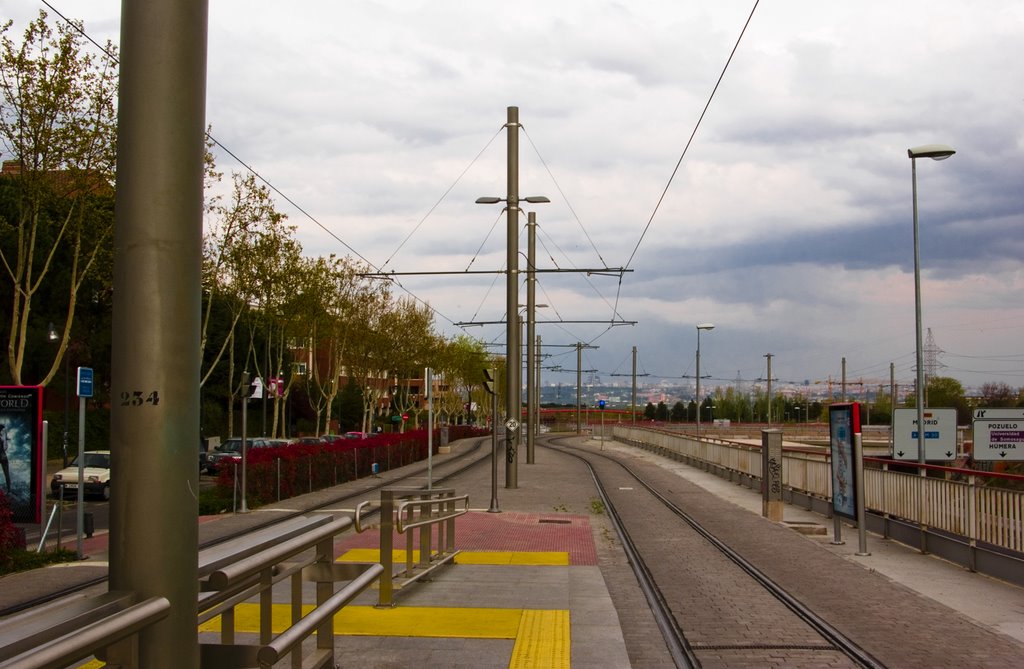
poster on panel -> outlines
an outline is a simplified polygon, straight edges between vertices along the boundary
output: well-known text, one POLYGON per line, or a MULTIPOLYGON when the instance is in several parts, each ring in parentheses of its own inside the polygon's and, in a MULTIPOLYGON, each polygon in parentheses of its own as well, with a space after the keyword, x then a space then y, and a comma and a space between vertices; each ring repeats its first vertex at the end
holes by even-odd
POLYGON ((40 503, 43 492, 44 461, 42 438, 42 386, 0 386, 0 486, 7 499, 16 523, 40 523, 40 503))
POLYGON ((829 409, 832 498, 833 513, 856 520, 856 472, 854 448, 854 435, 861 432, 859 404, 855 403, 832 404, 829 409))

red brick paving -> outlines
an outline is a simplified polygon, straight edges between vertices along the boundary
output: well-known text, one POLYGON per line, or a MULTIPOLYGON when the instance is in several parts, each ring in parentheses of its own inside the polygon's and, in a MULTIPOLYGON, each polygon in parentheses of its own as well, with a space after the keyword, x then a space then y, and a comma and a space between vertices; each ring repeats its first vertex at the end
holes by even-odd
MULTIPOLYGON (((569 565, 597 565, 597 557, 588 516, 582 515, 553 513, 541 514, 506 511, 501 513, 470 512, 456 519, 456 547, 461 550, 535 552, 559 551, 569 553, 569 565)), ((379 531, 375 529, 358 534, 344 536, 335 544, 339 550, 355 548, 379 548, 379 531)), ((394 545, 396 549, 404 548, 407 537, 395 534, 394 545)))

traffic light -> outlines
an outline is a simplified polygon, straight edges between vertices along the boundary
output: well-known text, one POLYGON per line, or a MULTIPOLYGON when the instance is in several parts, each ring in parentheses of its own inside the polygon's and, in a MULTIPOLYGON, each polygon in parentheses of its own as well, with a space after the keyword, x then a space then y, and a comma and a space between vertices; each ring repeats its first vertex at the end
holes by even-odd
POLYGON ((495 371, 491 368, 486 368, 483 370, 484 380, 483 384, 484 388, 489 394, 494 395, 497 393, 495 376, 495 371))
POLYGON ((606 406, 606 402, 603 398, 598 401, 599 409, 604 410, 606 406))

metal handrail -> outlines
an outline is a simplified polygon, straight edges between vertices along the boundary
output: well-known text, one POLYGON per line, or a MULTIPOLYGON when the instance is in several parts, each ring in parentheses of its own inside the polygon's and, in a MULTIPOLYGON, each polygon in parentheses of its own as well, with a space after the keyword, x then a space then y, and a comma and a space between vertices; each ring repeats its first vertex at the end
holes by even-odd
MULTIPOLYGON (((54 638, 0 664, 3 669, 39 669, 65 666, 88 657, 112 645, 136 634, 143 629, 167 616, 170 609, 170 602, 164 597, 153 597, 54 638)), ((120 666, 137 667, 137 660, 120 666)))
POLYGON ((469 512, 468 494, 457 496, 426 500, 408 500, 400 502, 394 510, 397 516, 396 531, 402 535, 407 530, 438 523, 464 515, 469 512), (427 519, 409 523, 403 523, 403 512, 409 507, 431 507, 436 505, 440 508, 444 505, 458 501, 465 501, 465 507, 460 511, 456 511, 443 515, 431 516, 427 519))

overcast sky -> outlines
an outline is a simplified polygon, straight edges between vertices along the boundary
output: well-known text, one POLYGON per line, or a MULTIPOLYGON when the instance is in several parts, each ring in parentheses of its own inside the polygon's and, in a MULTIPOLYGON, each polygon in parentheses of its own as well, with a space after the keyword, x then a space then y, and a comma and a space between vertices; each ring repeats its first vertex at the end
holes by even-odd
MULTIPOLYGON (((888 384, 890 361, 901 384, 914 378, 914 298, 910 146, 943 142, 958 152, 948 161, 918 160, 924 322, 940 349, 941 372, 973 387, 990 380, 1024 387, 1024 4, 1018 0, 862 2, 781 1, 761 2, 660 208, 654 210, 748 16, 754 1, 512 2, 394 1, 363 2, 211 0, 207 118, 215 137, 372 264, 399 272, 504 269, 506 224, 499 207, 472 204, 479 195, 505 195, 505 107, 520 109, 520 194, 549 196, 551 204, 537 205, 539 268, 630 267, 623 279, 575 274, 540 275, 540 320, 610 320, 613 308, 634 326, 567 324, 537 326, 545 344, 593 343, 583 362, 606 382, 631 371, 632 345, 648 381, 693 374, 697 322, 717 325, 701 336, 702 372, 718 379, 766 377, 764 354, 773 353, 773 376, 784 381, 838 379, 845 355, 848 380, 888 384)), ((403 277, 403 286, 436 309, 438 329, 454 335, 454 322, 502 320, 505 306, 503 276, 403 277)), ((118 39, 120 4, 116 0, 52 0, 57 10, 81 21, 96 40, 118 39)), ((350 252, 291 205, 280 199, 308 255, 350 252)), ((44 5, 32 0, 0 0, 1 12, 20 28, 44 5)), ((504 342, 503 325, 467 328, 466 333, 489 342, 504 342)), ((549 363, 575 370, 575 351, 552 347, 549 363)), ((227 172, 243 169, 225 154, 218 165, 227 172)))

